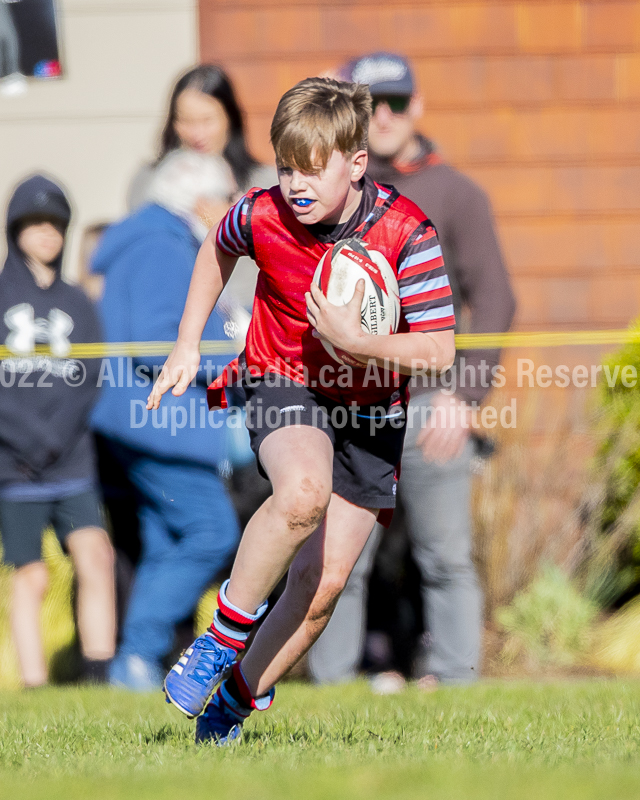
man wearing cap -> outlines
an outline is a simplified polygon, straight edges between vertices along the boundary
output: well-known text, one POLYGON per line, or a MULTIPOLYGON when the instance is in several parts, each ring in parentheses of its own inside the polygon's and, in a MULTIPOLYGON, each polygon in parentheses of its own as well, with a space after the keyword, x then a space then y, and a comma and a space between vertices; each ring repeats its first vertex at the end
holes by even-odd
MULTIPOLYGON (((455 365, 442 382, 411 383, 411 409, 418 409, 407 429, 399 490, 405 510, 413 556, 421 572, 423 608, 430 644, 425 658, 417 667, 417 675, 425 688, 441 683, 467 683, 479 678, 482 628, 482 597, 471 555, 470 482, 472 457, 480 443, 469 434, 470 407, 481 403, 489 390, 499 359, 499 350, 458 350, 455 365), (423 405, 430 409, 427 424, 421 430, 419 422, 423 405)), ((369 85, 373 101, 373 115, 369 131, 369 174, 380 183, 391 184, 420 207, 436 226, 452 288, 456 320, 463 320, 465 333, 507 332, 515 311, 515 301, 498 243, 488 197, 479 186, 442 160, 432 142, 415 129, 424 109, 408 61, 395 53, 374 53, 351 62, 339 73, 342 79, 369 85)), ((382 531, 378 525, 355 568, 330 623, 310 653, 310 670, 316 682, 333 682, 354 677, 361 659, 365 628, 366 586, 382 531)), ((416 292, 428 291, 429 287, 416 285, 416 292)))

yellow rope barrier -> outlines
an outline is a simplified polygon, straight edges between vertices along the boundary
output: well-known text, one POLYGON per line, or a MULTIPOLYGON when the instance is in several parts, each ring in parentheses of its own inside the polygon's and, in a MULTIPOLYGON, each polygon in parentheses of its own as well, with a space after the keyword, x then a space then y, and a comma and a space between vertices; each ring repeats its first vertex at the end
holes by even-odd
POLYGON ((496 334, 461 334, 456 336, 456 346, 461 349, 507 348, 530 347, 548 347, 588 345, 619 345, 632 342, 640 342, 640 330, 619 329, 590 331, 511 332, 496 334))
MULTIPOLYGON (((157 342, 117 342, 95 343, 76 343, 71 345, 67 358, 86 359, 113 357, 141 357, 168 356, 175 342, 155 341, 157 342)), ((215 340, 201 342, 201 354, 208 355, 226 354, 233 355, 239 354, 244 346, 244 340, 215 340)), ((25 355, 12 352, 5 346, 0 346, 0 359, 25 357, 25 355)), ((51 352, 47 345, 37 345, 34 352, 26 356, 50 356, 51 352)))
MULTIPOLYGON (((640 330, 613 329, 593 331, 554 331, 460 334, 456 335, 456 346, 460 349, 478 349, 575 346, 582 345, 619 345, 632 342, 640 342, 640 330)), ((149 357, 166 356, 171 352, 174 342, 156 341, 146 342, 73 343, 67 358, 88 359, 110 357, 149 357)), ((244 340, 218 340, 202 341, 200 350, 202 355, 238 354, 244 348, 244 340)), ((12 352, 5 346, 0 346, 0 359, 25 357, 25 354, 12 352)), ((48 345, 38 345, 30 356, 51 356, 48 345)))

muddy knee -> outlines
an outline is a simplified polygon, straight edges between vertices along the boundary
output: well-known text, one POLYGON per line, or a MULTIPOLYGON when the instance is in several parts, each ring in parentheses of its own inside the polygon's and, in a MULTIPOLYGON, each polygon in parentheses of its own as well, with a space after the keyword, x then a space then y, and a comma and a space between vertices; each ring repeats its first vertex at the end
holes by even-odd
POLYGON ((323 576, 319 583, 310 606, 307 617, 309 622, 313 624, 321 624, 323 628, 327 623, 334 611, 346 583, 348 576, 344 576, 339 574, 328 576, 323 576))
POLYGON ((325 517, 331 495, 331 489, 320 482, 305 478, 294 486, 283 490, 278 498, 274 498, 277 507, 285 518, 288 529, 293 533, 309 534, 319 527, 325 517))

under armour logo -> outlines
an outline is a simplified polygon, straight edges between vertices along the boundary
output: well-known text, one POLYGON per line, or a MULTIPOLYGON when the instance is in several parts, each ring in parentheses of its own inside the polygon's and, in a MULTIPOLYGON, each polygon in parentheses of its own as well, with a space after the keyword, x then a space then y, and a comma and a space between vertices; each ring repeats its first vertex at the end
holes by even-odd
POLYGON ((4 314, 4 321, 10 331, 5 343, 10 351, 19 354, 28 354, 33 352, 36 343, 49 343, 52 355, 62 358, 68 355, 71 349, 71 344, 68 337, 72 331, 74 326, 73 320, 69 315, 57 308, 51 309, 47 318, 34 318, 34 309, 30 304, 24 303, 12 307, 4 314))

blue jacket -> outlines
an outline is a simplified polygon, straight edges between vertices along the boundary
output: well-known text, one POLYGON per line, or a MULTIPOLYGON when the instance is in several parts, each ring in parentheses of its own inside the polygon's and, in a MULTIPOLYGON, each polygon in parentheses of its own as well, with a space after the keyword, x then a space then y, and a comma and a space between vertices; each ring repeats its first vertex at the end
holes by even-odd
MULTIPOLYGON (((92 271, 105 275, 105 289, 101 307, 106 342, 149 341, 175 342, 199 245, 184 221, 158 205, 147 205, 106 231, 92 260, 92 271)), ((215 466, 227 457, 226 411, 208 412, 206 405, 206 384, 230 360, 231 346, 226 354, 203 356, 196 384, 180 397, 174 397, 170 392, 164 395, 159 412, 148 412, 144 408, 155 370, 157 375, 167 356, 104 359, 99 382, 102 392, 92 418, 94 429, 100 433, 149 454, 215 466)), ((204 329, 203 339, 229 341, 224 332, 224 319, 216 309, 204 329)))

